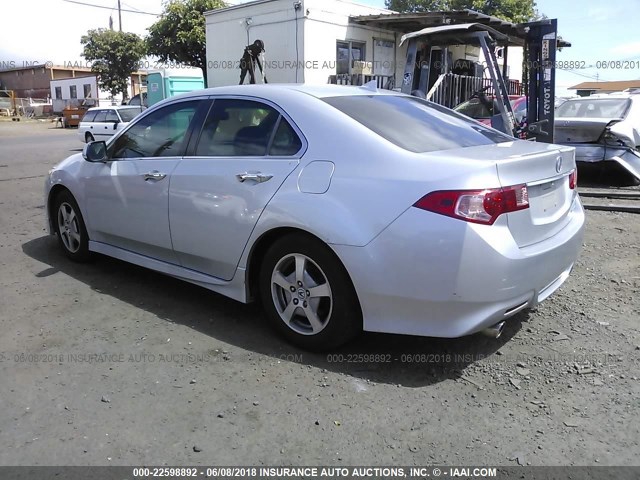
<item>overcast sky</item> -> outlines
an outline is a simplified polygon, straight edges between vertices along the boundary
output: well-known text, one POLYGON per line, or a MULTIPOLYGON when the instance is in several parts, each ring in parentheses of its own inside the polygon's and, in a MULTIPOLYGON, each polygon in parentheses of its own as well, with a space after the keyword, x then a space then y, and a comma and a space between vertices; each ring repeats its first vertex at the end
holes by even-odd
MULTIPOLYGON (((626 0, 622 2, 595 0, 538 0, 538 10, 551 18, 558 18, 559 33, 574 46, 558 53, 558 60, 584 62, 586 69, 559 71, 557 78, 558 93, 566 93, 566 87, 588 80, 611 80, 640 79, 640 36, 637 23, 640 10, 640 0, 626 0), (634 68, 596 69, 596 63, 608 60, 636 60, 625 65, 634 68)), ((63 64, 63 62, 82 63, 80 38, 88 29, 109 27, 109 17, 113 16, 114 28, 118 27, 117 0, 77 0, 84 3, 90 3, 103 6, 108 8, 95 8, 61 0, 11 0, 2 2, 2 27, 0 31, 0 69, 4 62, 29 62, 63 64)), ((148 27, 156 20, 156 16, 139 13, 122 12, 123 30, 145 35, 148 27)), ((155 14, 162 12, 162 0, 121 0, 122 8, 155 14)), ((384 7, 384 0, 358 0, 363 4, 384 7)), ((243 3, 239 0, 233 0, 229 3, 243 3)))

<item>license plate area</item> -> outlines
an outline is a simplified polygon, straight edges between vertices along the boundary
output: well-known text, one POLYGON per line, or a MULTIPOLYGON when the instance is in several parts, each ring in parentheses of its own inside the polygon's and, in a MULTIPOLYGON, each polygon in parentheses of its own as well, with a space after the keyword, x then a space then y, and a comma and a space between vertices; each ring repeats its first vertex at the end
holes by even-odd
POLYGON ((554 222, 568 210, 567 200, 568 184, 568 177, 561 177, 544 183, 528 186, 531 218, 533 223, 539 225, 554 222))

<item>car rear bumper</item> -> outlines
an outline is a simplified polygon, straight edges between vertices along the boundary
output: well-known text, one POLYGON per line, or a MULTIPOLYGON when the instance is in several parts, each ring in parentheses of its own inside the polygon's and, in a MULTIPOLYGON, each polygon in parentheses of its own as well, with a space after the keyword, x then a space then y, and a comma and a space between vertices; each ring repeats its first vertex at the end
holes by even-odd
POLYGON ((409 209, 365 247, 332 246, 350 272, 364 315, 364 329, 370 331, 442 337, 459 337, 480 331, 526 308, 533 307, 553 293, 567 278, 578 256, 583 237, 584 213, 580 200, 577 195, 569 213, 569 220, 564 228, 550 238, 523 248, 518 247, 502 217, 492 226, 473 224, 413 208, 409 209))
POLYGON ((576 162, 593 163, 605 161, 617 163, 635 177, 640 180, 640 152, 630 148, 620 148, 598 144, 565 144, 575 148, 576 156, 576 162))

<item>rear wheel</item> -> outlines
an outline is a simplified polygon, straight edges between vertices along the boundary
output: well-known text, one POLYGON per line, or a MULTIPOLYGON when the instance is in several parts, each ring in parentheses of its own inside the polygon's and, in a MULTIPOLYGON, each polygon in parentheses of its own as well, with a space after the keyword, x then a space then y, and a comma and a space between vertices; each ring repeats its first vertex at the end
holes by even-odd
POLYGON ((54 227, 61 247, 65 254, 74 261, 83 262, 88 261, 91 256, 88 246, 88 236, 84 222, 78 206, 74 198, 69 191, 65 190, 57 195, 55 201, 53 210, 54 218, 54 227))
POLYGON ((86 143, 90 143, 94 141, 95 140, 92 134, 88 132, 85 135, 85 139, 86 143))
POLYGON ((259 282, 261 299, 269 319, 275 328, 292 343, 305 349, 319 351, 334 348, 350 340, 362 329, 362 315, 355 291, 346 271, 334 253, 318 239, 300 234, 293 234, 282 238, 269 248, 262 263, 259 282))

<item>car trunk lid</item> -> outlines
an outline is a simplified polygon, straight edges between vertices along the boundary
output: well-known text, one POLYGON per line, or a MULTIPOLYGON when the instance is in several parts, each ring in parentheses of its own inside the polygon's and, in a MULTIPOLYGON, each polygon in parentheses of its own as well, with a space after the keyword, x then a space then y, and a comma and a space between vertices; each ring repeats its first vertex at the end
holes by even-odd
POLYGON ((503 214, 506 216, 509 229, 518 246, 523 247, 539 242, 551 237, 567 225, 570 220, 568 215, 577 190, 570 188, 569 179, 570 175, 575 169, 575 150, 571 147, 518 140, 516 141, 458 149, 446 152, 449 156, 455 151, 455 157, 459 160, 490 161, 494 163, 500 185, 504 187, 527 185, 529 208, 503 214))
POLYGON ((601 138, 607 126, 613 120, 608 118, 595 118, 591 119, 579 118, 564 118, 562 119, 556 119, 554 131, 554 141, 561 143, 597 143, 601 138))

